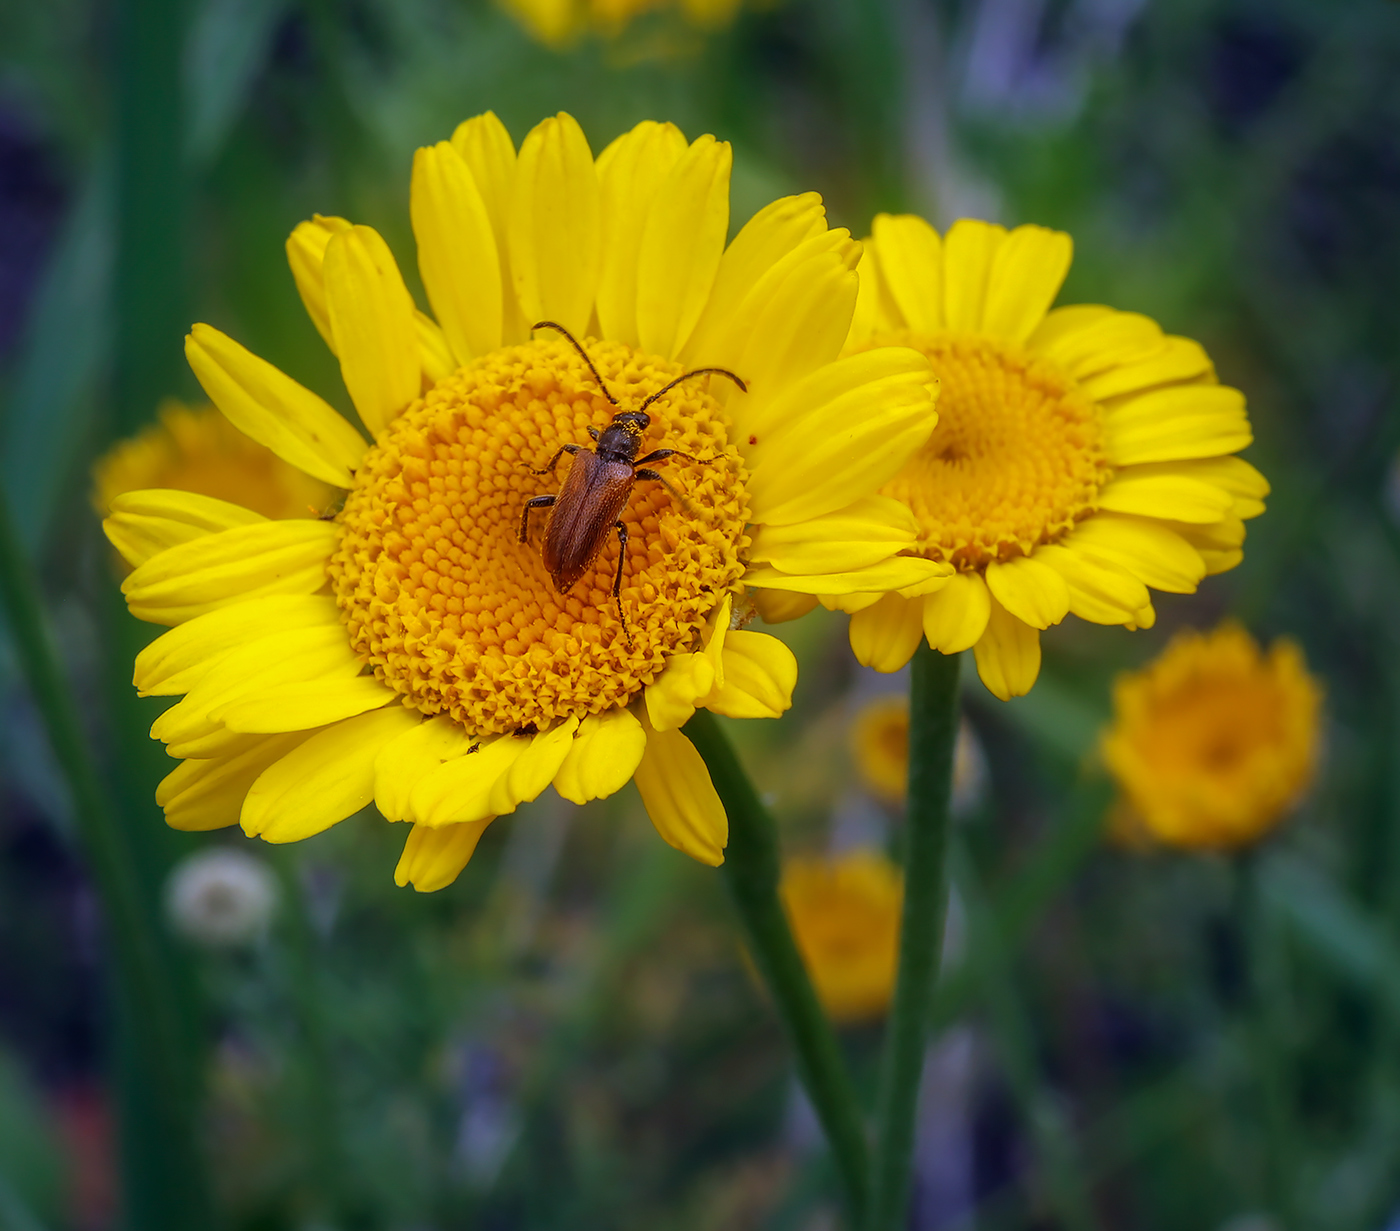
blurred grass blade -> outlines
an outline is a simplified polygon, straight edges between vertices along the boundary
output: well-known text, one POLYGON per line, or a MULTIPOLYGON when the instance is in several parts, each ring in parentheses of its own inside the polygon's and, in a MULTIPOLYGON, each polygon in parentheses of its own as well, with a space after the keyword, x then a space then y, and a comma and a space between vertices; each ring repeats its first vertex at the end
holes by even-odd
POLYGON ((13 1188, 7 1178, 0 1176, 0 1231, 46 1231, 45 1227, 13 1188))
POLYGON ((205 0, 193 19, 184 57, 184 82, 188 114, 184 151, 191 164, 203 166, 214 159, 240 116, 271 47, 273 37, 287 5, 286 0, 205 0))

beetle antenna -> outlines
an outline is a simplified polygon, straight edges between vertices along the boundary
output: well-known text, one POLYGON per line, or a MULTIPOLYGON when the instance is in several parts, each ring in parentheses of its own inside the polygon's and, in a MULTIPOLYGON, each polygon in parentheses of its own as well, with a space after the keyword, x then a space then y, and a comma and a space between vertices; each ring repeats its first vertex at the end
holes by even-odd
POLYGON ((601 375, 583 347, 573 335, 562 325, 553 321, 546 320, 538 322, 532 326, 532 331, 544 328, 548 328, 557 331, 574 347, 592 373, 606 398, 614 406, 621 405, 608 389, 601 375))
POLYGON ((717 367, 709 367, 693 370, 677 377, 662 388, 646 398, 638 409, 643 411, 659 398, 684 381, 697 376, 709 374, 717 374, 725 376, 735 383, 741 392, 747 392, 747 385, 742 379, 732 372, 726 369, 717 367))

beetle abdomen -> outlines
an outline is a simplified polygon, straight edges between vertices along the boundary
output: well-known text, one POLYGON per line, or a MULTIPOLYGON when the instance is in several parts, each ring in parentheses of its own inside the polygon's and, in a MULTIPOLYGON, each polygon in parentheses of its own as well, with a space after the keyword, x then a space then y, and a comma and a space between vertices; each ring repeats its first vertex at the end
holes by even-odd
POLYGON ((582 451, 576 455, 552 509, 543 544, 542 560, 559 593, 567 593, 593 564, 626 504, 635 481, 631 465, 624 462, 603 460, 590 452, 582 451))

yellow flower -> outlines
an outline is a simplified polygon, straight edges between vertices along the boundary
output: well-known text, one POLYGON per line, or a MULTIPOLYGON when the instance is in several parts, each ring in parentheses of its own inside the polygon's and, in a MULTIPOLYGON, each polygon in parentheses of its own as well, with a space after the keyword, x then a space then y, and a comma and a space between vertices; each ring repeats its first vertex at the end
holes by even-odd
POLYGON ((830 858, 799 857, 786 861, 779 890, 797 943, 826 1012, 837 1022, 857 1022, 882 1016, 891 1000, 896 974, 903 883, 898 869, 884 857, 868 849, 830 858))
MULTIPOLYGON (((903 805, 907 792, 909 757, 909 699, 905 694, 891 694, 868 702, 856 714, 851 733, 852 746, 857 770, 867 789, 878 798, 891 805, 903 805)), ((984 758, 975 734, 964 718, 960 724, 955 750, 950 805, 954 813, 965 813, 977 804, 985 781, 984 758)))
POLYGON ((310 475, 350 491, 334 521, 270 522, 237 505, 175 492, 136 492, 116 499, 108 533, 121 545, 135 523, 146 533, 123 589, 135 615, 174 627, 138 656, 134 681, 143 694, 184 695, 151 729, 183 761, 156 795, 173 827, 201 830, 234 823, 272 842, 305 839, 373 802, 387 819, 413 823, 396 879, 426 891, 452 882, 490 821, 553 787, 576 804, 614 793, 632 778, 665 840, 707 864, 722 862, 728 822, 702 759, 679 728, 700 706, 733 717, 776 717, 789 706, 797 664, 776 638, 730 627, 732 606, 759 538, 792 589, 809 592, 939 584, 946 569, 904 552, 918 531, 903 505, 874 495, 933 430, 932 377, 923 355, 898 347, 839 357, 855 302, 858 245, 828 225, 816 194, 779 200, 756 215, 727 247, 730 148, 708 136, 689 144, 674 126, 644 122, 595 158, 569 115, 543 121, 517 150, 491 113, 415 156, 410 202, 420 270, 434 318, 416 309, 387 245, 374 230, 329 217, 299 225, 287 247, 304 305, 333 352, 370 443, 318 396, 207 324, 193 327, 186 354, 207 394, 234 424, 310 475), (519 541, 528 501, 561 489, 547 467, 565 446, 580 448, 623 407, 634 408, 695 367, 723 367, 748 383, 744 394, 726 379, 684 379, 652 404, 637 453, 673 447, 688 455, 658 461, 673 487, 639 477, 621 514, 625 539, 605 523, 597 554, 572 590, 559 594, 541 558, 542 515, 519 541), (570 330, 586 355, 554 330, 531 332, 544 319, 570 330))
POLYGON ((1072 613, 1092 622, 1147 628, 1156 620, 1148 588, 1189 594, 1206 575, 1231 568, 1241 559, 1245 520, 1261 513, 1269 485, 1251 465, 1230 455, 1252 442, 1242 393, 1218 384, 1211 362, 1197 342, 1168 335, 1146 317, 1095 305, 1050 309, 1071 262, 1071 240, 1066 234, 1028 225, 1011 230, 978 221, 960 220, 942 238, 917 216, 880 216, 874 223, 849 350, 893 343, 914 346, 927 355, 942 383, 939 426, 926 445, 883 493, 903 501, 919 518, 922 554, 957 568, 955 580, 929 596, 883 591, 824 600, 851 613, 850 641, 861 662, 886 672, 907 663, 922 636, 945 654, 973 648, 984 684, 1002 700, 1028 692, 1040 669, 1039 633, 1072 613))
POLYGON ((1277 640, 1265 655, 1246 630, 1228 623, 1208 635, 1190 631, 1177 634, 1164 652, 1141 672, 1120 675, 1114 690, 1114 722, 1101 739, 1104 759, 1123 792, 1126 810, 1155 841, 1186 848, 1230 849, 1254 842, 1275 825, 1310 783, 1318 755, 1321 687, 1308 672, 1300 649, 1288 639, 1277 640))
POLYGON ((114 445, 93 467, 93 503, 102 516, 110 513, 113 500, 123 493, 148 488, 174 489, 238 503, 269 519, 317 517, 339 495, 332 487, 281 460, 272 450, 243 434, 213 407, 192 408, 172 399, 161 404, 158 423, 114 445))
POLYGON ((586 31, 593 31, 605 38, 615 38, 636 18, 648 13, 667 11, 678 13, 689 24, 702 30, 720 29, 732 23, 742 0, 501 0, 503 7, 522 24, 531 35, 546 46, 564 48, 586 31))

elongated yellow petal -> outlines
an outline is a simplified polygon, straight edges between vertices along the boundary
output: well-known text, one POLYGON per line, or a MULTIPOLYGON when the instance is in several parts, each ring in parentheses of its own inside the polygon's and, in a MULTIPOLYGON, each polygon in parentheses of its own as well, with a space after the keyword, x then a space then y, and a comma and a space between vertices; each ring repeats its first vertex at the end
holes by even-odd
POLYGON ((276 843, 297 841, 317 834, 364 808, 373 798, 373 769, 378 749, 420 721, 418 713, 397 705, 346 720, 313 735, 263 772, 249 790, 240 818, 245 833, 276 843))
POLYGON ((251 785, 265 769, 308 737, 308 732, 262 738, 228 756, 184 761, 156 786, 155 802, 164 809, 167 824, 180 831, 206 831, 229 826, 238 822, 243 802, 251 785))
POLYGON ((818 518, 781 526, 760 526, 753 535, 749 556, 754 562, 766 562, 787 573, 840 572, 867 567, 915 546, 919 527, 910 509, 900 502, 882 496, 868 496, 818 518))
POLYGON ((264 522, 215 533, 170 548, 137 567, 121 584, 131 610, 136 617, 155 623, 172 625, 231 603, 273 594, 311 594, 326 583, 326 562, 334 548, 337 527, 314 519, 264 522))
MULTIPOLYGON (((905 328, 904 314, 895 301, 883 272, 877 252, 870 241, 866 241, 862 258, 858 266, 859 285, 855 309, 845 348, 848 352, 861 349, 877 335, 905 328)), ((941 277, 937 291, 939 313, 941 314, 941 277)))
POLYGON ((1158 522, 1110 513, 1101 513, 1080 524, 1062 543, 1066 548, 1121 567, 1147 585, 1166 592, 1193 593, 1205 573, 1204 565, 1195 549, 1178 534, 1158 522))
POLYGON ((1144 477, 1159 475, 1181 476, 1217 487, 1230 494, 1233 501, 1230 512, 1233 517, 1247 520, 1261 514, 1265 508, 1264 501, 1271 489, 1268 480, 1253 466, 1239 457, 1224 456, 1210 458, 1159 463, 1133 467, 1120 472, 1124 476, 1144 477))
POLYGON ((601 260, 596 309, 603 335, 637 347, 640 341, 637 304, 639 261, 647 220, 658 190, 687 149, 685 137, 675 125, 647 120, 612 142, 597 159, 601 199, 601 260))
POLYGON ((412 300, 394 258, 380 235, 370 227, 356 226, 332 236, 326 248, 324 267, 328 312, 345 385, 361 419, 376 437, 421 393, 422 372, 412 300))
POLYGON ((1167 337, 1161 350, 1150 357, 1111 368, 1083 381, 1082 386, 1088 395, 1098 401, 1177 382, 1213 379, 1214 369, 1204 349, 1192 340, 1180 337, 1167 337))
POLYGON ((798 672, 797 658, 786 645, 773 636, 742 630, 728 632, 723 648, 724 683, 704 698, 703 705, 714 712, 734 718, 776 718, 790 708, 798 672))
POLYGON ((425 384, 436 384, 457 369, 457 362, 440 327, 424 313, 415 309, 414 322, 419 359, 425 384))
POLYGON ((689 366, 720 364, 739 358, 730 342, 733 324, 740 316, 743 305, 767 273, 808 241, 827 234, 825 211, 818 193, 809 193, 778 199, 753 216, 722 255, 708 302, 697 325, 681 352, 689 366))
POLYGON ((660 676, 644 690, 645 705, 651 725, 655 730, 666 731, 679 728, 692 716, 700 699, 712 691, 715 683, 714 665, 703 653, 672 655, 660 676))
POLYGON ((1150 597, 1145 585, 1122 568, 1105 561, 1059 545, 1049 545, 1037 551, 1036 558, 1056 570, 1064 578, 1069 590, 1069 610, 1079 618, 1102 624, 1122 624, 1130 622, 1137 612, 1150 605, 1150 597))
POLYGON ((994 599, 1016 618, 1037 629, 1047 628, 1063 620, 1069 609, 1069 592, 1064 579, 1057 571, 1033 557, 1022 557, 1006 562, 993 562, 985 569, 985 581, 994 599))
POLYGON ((944 237, 944 320, 946 328, 953 332, 984 333, 984 315, 993 264, 1006 236, 1005 227, 977 220, 962 219, 955 222, 944 237))
POLYGON ((962 652, 976 644, 986 631, 992 598, 980 574, 972 572, 954 574, 943 588, 923 599, 923 629, 931 647, 947 654, 962 652))
POLYGON ((301 730, 329 724, 380 708, 397 699, 399 694, 372 676, 360 676, 347 679, 332 679, 274 685, 210 710, 210 717, 230 730, 245 733, 266 734, 301 730))
POLYGON ((335 598, 328 595, 278 595, 229 605, 187 621, 156 638, 137 655, 132 680, 140 695, 176 695, 189 692, 212 667, 233 651, 270 634, 312 627, 339 628, 340 622, 335 598))
POLYGON ((1242 520, 1236 517, 1228 517, 1209 525, 1194 525, 1177 522, 1165 523, 1197 551, 1204 563, 1207 575, 1214 575, 1236 567, 1243 558, 1242 546, 1247 532, 1242 520))
POLYGON ((827 574, 786 574, 766 565, 752 566, 745 575, 745 583, 752 587, 819 595, 823 597, 906 590, 912 587, 936 586, 942 581, 951 577, 953 570, 947 564, 910 556, 898 556, 864 569, 827 574))
POLYGON ((516 344, 528 338, 528 328, 535 320, 526 321, 517 300, 511 275, 507 240, 509 211, 514 189, 516 151, 509 134, 494 113, 488 112, 463 122, 454 132, 452 143, 471 171, 490 218, 500 262, 503 293, 502 341, 504 345, 516 344))
POLYGON ((527 748, 534 737, 502 736, 480 742, 479 750, 447 761, 423 777, 410 793, 407 817, 417 823, 438 826, 479 821, 493 814, 488 804, 497 781, 527 748))
POLYGON ((1039 226, 1023 225, 1012 230, 997 249, 992 262, 982 322, 983 331, 992 336, 1023 343, 1043 321, 1070 268, 1073 247, 1070 235, 1039 226))
POLYGON ((1156 322, 1143 315, 1087 306, 1056 309, 1048 315, 1044 324, 1031 336, 1030 345, 1080 380, 1089 380, 1096 375, 1153 358, 1165 351, 1165 337, 1156 322))
POLYGON ((660 732, 652 731, 643 716, 643 724, 647 727, 645 752, 635 772, 636 784, 654 826, 667 843, 700 862, 712 866, 721 865, 728 838, 727 816, 702 758, 687 737, 678 730, 660 732))
POLYGON ((754 590, 751 595, 761 620, 768 624, 779 624, 797 619, 811 612, 817 605, 819 600, 815 594, 791 593, 774 590, 754 590))
MULTIPOLYGON (((934 228, 917 216, 880 214, 874 218, 871 241, 881 277, 907 328, 919 333, 933 334, 944 328, 943 244, 934 228)), ((859 272, 863 280, 867 275, 863 264, 859 272)), ((890 327, 898 328, 899 324, 891 322, 890 327)))
POLYGON ((344 218, 318 215, 297 225, 286 242, 287 258, 300 296, 309 316, 328 347, 335 353, 335 344, 326 304, 323 265, 326 247, 332 235, 350 228, 352 224, 344 218))
POLYGON ((1102 305, 1084 305, 1080 304, 1051 309, 1027 341, 1028 348, 1038 352, 1047 352, 1058 344, 1062 339, 1083 329, 1088 325, 1115 315, 1115 309, 1102 305))
POLYGON ((924 600, 904 598, 891 592, 874 604, 850 616, 849 635, 852 649, 859 662, 880 672, 889 673, 901 669, 912 657, 923 634, 922 619, 924 600))
POLYGON ((1180 474, 1155 474, 1139 475, 1131 469, 1119 473, 1099 495, 1099 506, 1110 511, 1198 523, 1216 522, 1228 514, 1235 498, 1218 486, 1180 474))
POLYGON ((1010 614, 993 598, 986 630, 973 649, 979 674, 987 689, 1003 701, 1028 693, 1038 676, 1041 660, 1039 632, 1010 614))
POLYGON ((503 288, 497 243, 486 204, 466 163, 451 144, 442 142, 415 152, 411 185, 411 216, 418 252, 419 269, 428 298, 454 356, 460 364, 501 346, 502 337, 503 288))
POLYGON ((400 888, 411 884, 417 892, 434 892, 453 884, 468 864, 482 835, 495 817, 489 817, 477 822, 434 828, 422 825, 413 825, 395 872, 395 882, 400 888))
POLYGON ((292 465, 334 486, 348 487, 367 447, 359 433, 326 402, 216 329, 197 323, 186 340, 185 353, 192 370, 211 400, 236 427, 292 465))
POLYGON ((412 791, 422 779, 446 761, 466 754, 473 741, 464 728, 446 716, 438 716, 421 722, 384 746, 377 755, 374 768, 375 804, 388 821, 401 821, 411 819, 409 804, 412 791))
POLYGON ((554 779, 555 790, 561 797, 581 805, 593 799, 608 797, 623 787, 633 776, 646 749, 646 735, 641 723, 628 710, 619 709, 583 719, 567 754, 554 779))
POLYGON ((550 785, 571 748, 579 723, 577 717, 571 717, 557 723, 554 727, 529 739, 528 744, 493 785, 488 798, 488 807, 494 815, 504 815, 514 811, 518 804, 535 799, 550 785))
POLYGON ((587 334, 598 283, 601 246, 599 186, 591 151, 578 123, 564 112, 537 125, 523 143, 517 164, 508 229, 511 271, 519 303, 530 323, 544 319, 555 320, 581 339, 587 334))
POLYGON ((228 502, 190 492, 167 489, 149 489, 118 494, 111 502, 111 513, 102 523, 107 538, 130 565, 136 567, 170 547, 234 527, 267 521, 262 515, 228 502))
POLYGON ((1253 438, 1246 413, 1243 393, 1230 387, 1214 385, 1190 385, 1170 387, 1141 394, 1107 411, 1104 417, 1105 441, 1111 460, 1118 466, 1183 459, 1205 458, 1232 453, 1248 446, 1253 438))
POLYGON ((637 266, 637 321, 642 350, 669 357, 679 351, 694 329, 711 293, 725 244, 729 220, 729 188, 732 163, 732 147, 707 135, 696 140, 678 161, 659 188, 646 221, 637 266))

